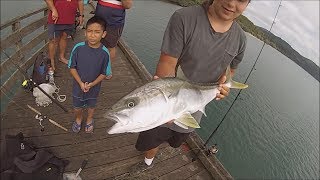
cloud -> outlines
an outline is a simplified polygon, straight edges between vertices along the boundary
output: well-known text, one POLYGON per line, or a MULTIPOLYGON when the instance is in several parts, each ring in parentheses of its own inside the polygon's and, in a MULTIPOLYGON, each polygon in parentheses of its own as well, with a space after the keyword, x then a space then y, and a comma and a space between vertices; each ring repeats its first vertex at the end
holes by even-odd
MULTIPOLYGON (((273 27, 272 32, 276 35, 280 37, 287 42, 296 50, 301 54, 306 57, 314 61, 319 66, 319 1, 282 1, 281 6, 273 27)), ((279 3, 279 1, 253 1, 249 5, 247 9, 243 14, 250 19, 253 23, 264 28, 269 29, 275 16, 279 3)))

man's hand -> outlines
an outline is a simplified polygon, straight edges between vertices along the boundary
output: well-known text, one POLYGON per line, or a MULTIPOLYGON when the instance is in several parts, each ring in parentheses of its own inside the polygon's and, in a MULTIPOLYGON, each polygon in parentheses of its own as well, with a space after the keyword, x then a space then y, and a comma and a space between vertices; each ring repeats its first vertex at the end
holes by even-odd
POLYGON ((84 21, 84 17, 82 16, 80 16, 78 17, 79 25, 82 26, 84 21))
POLYGON ((159 79, 159 76, 155 75, 153 76, 153 80, 159 79))
POLYGON ((224 84, 226 80, 226 77, 225 72, 220 78, 218 81, 219 85, 218 89, 220 92, 221 93, 217 93, 216 98, 216 100, 220 100, 224 98, 229 95, 229 91, 230 91, 229 87, 228 87, 225 85, 224 84))
POLYGON ((53 9, 52 12, 52 19, 56 25, 57 22, 59 17, 58 13, 56 9, 53 9))

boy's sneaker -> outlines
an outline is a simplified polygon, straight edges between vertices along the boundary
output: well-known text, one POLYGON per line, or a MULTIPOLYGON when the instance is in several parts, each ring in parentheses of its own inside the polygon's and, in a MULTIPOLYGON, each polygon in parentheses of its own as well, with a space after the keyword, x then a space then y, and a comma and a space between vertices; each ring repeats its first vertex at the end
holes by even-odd
POLYGON ((147 170, 152 168, 154 165, 154 163, 152 163, 152 164, 148 166, 144 161, 142 161, 136 164, 131 167, 129 173, 132 174, 138 174, 143 172, 147 170))

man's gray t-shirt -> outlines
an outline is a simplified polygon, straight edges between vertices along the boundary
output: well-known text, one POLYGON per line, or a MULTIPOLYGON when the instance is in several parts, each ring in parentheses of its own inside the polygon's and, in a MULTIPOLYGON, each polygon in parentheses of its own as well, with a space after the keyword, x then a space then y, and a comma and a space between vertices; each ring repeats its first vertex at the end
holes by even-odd
MULTIPOLYGON (((246 46, 246 37, 244 32, 238 24, 234 22, 228 31, 223 33, 215 32, 211 25, 207 15, 207 9, 203 6, 193 6, 177 10, 171 17, 164 35, 161 50, 162 53, 169 55, 178 59, 177 67, 181 68, 184 75, 187 79, 193 82, 204 83, 216 83, 229 65, 232 69, 236 69, 243 57, 246 46)), ((173 123, 169 125, 167 124, 163 125, 175 131, 185 133, 191 132, 195 129, 184 129, 179 127, 173 123)), ((195 118, 200 122, 201 118, 198 112, 195 118)))

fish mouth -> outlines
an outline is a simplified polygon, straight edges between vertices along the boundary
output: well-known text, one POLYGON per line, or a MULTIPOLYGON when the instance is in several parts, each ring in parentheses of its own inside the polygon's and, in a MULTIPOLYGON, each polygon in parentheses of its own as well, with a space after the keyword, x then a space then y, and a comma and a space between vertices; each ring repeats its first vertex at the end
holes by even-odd
POLYGON ((109 113, 111 114, 106 114, 105 118, 109 119, 118 123, 120 122, 118 117, 114 114, 109 113))

